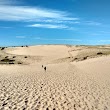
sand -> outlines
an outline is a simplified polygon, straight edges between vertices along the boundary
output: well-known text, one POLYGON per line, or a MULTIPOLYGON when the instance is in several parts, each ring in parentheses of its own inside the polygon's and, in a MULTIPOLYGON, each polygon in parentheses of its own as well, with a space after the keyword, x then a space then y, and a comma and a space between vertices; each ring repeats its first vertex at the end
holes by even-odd
POLYGON ((0 51, 2 55, 1 57, 3 58, 3 55, 7 55, 11 57, 16 56, 14 64, 10 65, 11 64, 0 64, 0 110, 110 110, 110 57, 109 52, 110 46, 99 47, 77 46, 55 45, 38 45, 40 46, 19 47, 13 48, 9 48, 0 51), (47 67, 47 71, 45 72, 42 65, 47 67), (19 61, 19 60, 23 62, 20 65, 15 62, 19 61), (100 51, 104 54, 98 55, 97 56, 97 52, 101 52, 100 51), (24 56, 28 56, 25 60, 24 56), (87 59, 82 59, 87 56, 87 59), (77 60, 74 59, 77 58, 77 60))

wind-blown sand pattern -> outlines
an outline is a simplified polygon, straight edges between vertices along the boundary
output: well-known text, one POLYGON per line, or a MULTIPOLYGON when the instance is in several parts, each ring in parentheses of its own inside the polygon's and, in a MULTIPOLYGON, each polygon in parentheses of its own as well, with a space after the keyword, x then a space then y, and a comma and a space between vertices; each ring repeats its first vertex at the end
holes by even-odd
POLYGON ((16 56, 15 61, 13 65, 7 63, 0 65, 0 110, 110 110, 110 55, 109 57, 110 51, 110 47, 108 46, 88 47, 90 46, 79 46, 47 45, 42 46, 37 46, 23 47, 9 48, 0 51, 1 55, 1 59, 8 55, 9 57, 16 56), (41 65, 47 66, 47 71, 45 72, 41 65), (20 65, 16 62, 21 61, 23 62, 20 65), (100 52, 102 54, 96 54, 100 52), (27 58, 23 57, 27 56, 27 58))

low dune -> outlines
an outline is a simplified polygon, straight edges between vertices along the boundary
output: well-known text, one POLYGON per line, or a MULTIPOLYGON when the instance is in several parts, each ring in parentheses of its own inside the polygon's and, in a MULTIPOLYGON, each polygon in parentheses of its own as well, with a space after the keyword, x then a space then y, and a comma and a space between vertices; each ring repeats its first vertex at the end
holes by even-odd
POLYGON ((41 45, 37 46, 17 47, 9 47, 5 49, 0 50, 0 110, 110 110, 110 46, 81 46, 59 45, 41 45), (44 67, 47 67, 45 72, 44 67))

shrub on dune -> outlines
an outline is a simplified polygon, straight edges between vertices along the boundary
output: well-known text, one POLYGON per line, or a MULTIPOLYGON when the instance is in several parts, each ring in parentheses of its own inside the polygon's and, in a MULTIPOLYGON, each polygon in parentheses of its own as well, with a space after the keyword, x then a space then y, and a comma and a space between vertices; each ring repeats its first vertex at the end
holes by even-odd
POLYGON ((16 58, 16 56, 13 56, 13 58, 16 58))
POLYGON ((86 60, 88 56, 87 56, 82 59, 85 60, 86 60))
POLYGON ((13 62, 9 62, 9 64, 15 64, 13 62))
POLYGON ((97 55, 102 55, 103 53, 102 52, 98 52, 97 55))
POLYGON ((22 62, 18 62, 18 64, 22 64, 22 62))
POLYGON ((27 58, 27 56, 23 57, 26 58, 27 58))
POLYGON ((12 60, 5 58, 6 59, 2 59, 1 62, 7 63, 10 62, 14 62, 16 60, 12 60))
POLYGON ((2 47, 1 50, 4 50, 5 48, 6 47, 2 47))
POLYGON ((7 58, 8 58, 8 56, 4 57, 7 58))

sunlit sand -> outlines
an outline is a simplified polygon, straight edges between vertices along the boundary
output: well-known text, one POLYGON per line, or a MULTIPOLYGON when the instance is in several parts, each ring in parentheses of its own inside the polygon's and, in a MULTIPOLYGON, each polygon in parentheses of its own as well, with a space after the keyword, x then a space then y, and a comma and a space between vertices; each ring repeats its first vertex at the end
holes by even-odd
POLYGON ((0 110, 110 110, 110 46, 82 46, 60 45, 38 45, 40 46, 14 47, 10 47, 0 50, 0 110), (45 72, 44 67, 47 67, 45 72))

